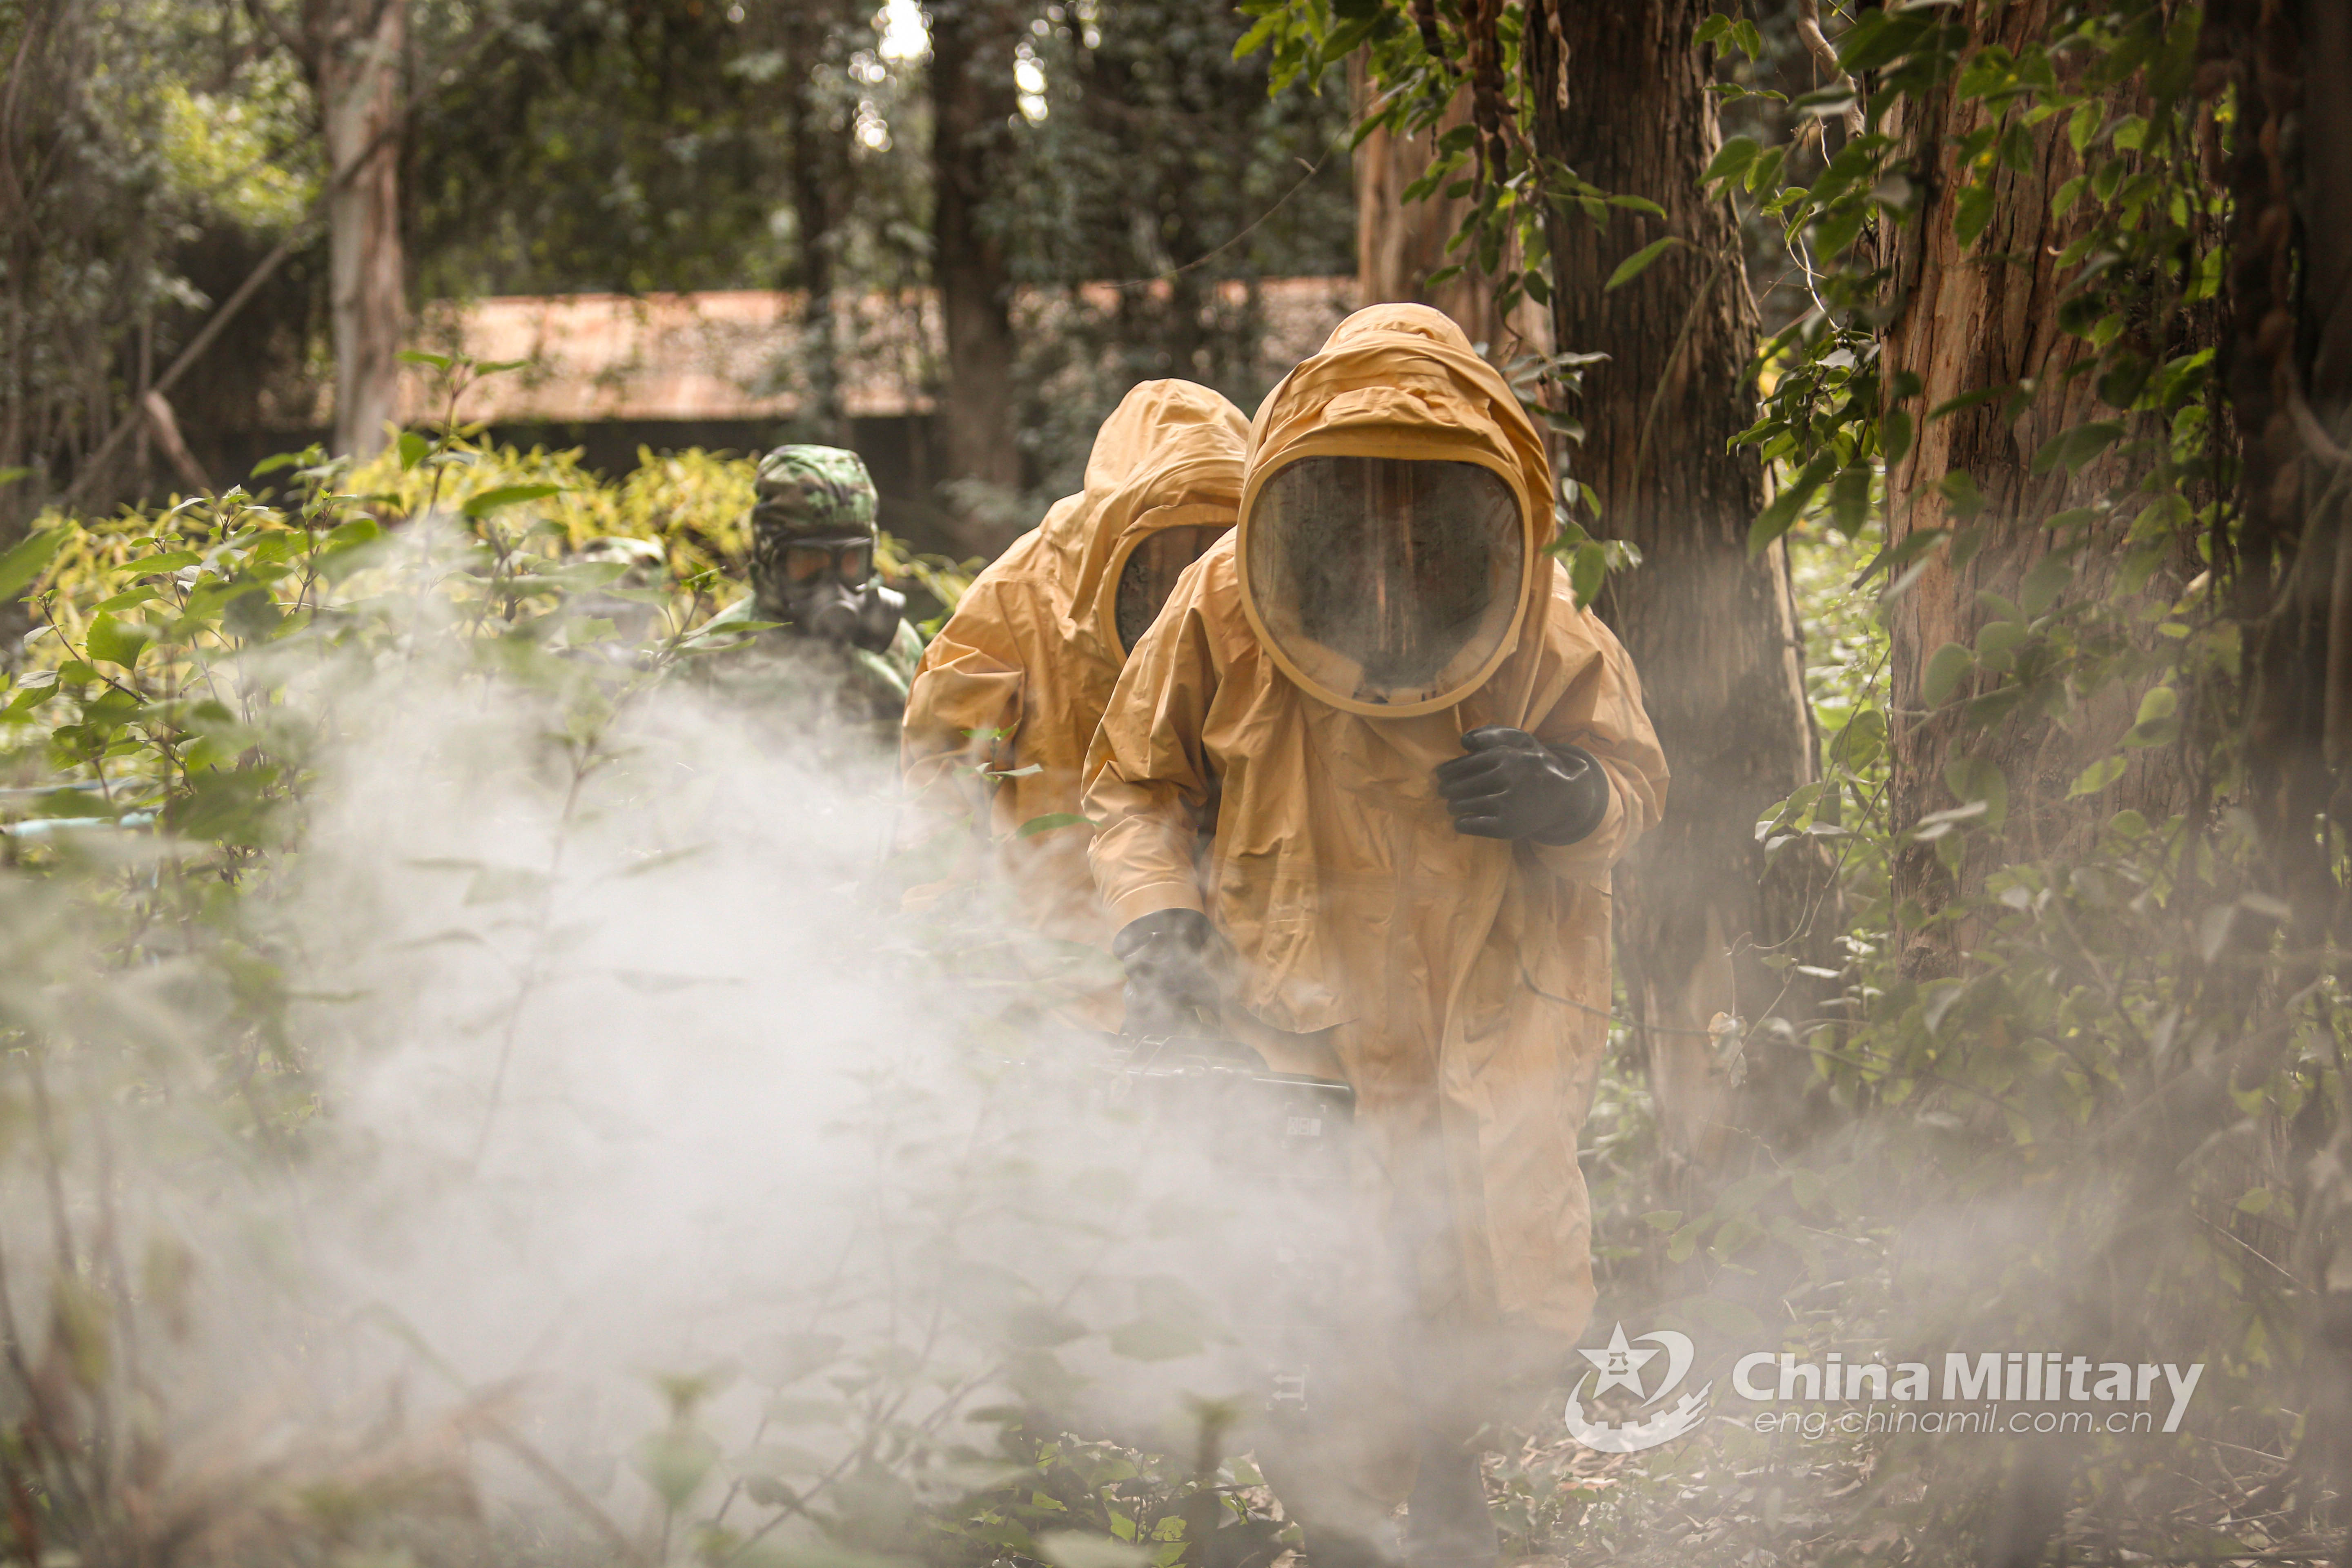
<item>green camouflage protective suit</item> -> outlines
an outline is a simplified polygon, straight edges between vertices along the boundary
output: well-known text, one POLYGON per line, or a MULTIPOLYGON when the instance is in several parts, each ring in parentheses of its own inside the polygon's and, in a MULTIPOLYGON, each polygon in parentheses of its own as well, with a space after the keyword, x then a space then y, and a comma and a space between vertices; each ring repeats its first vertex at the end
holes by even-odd
POLYGON ((860 457, 845 448, 791 444, 772 449, 760 462, 755 479, 751 567, 757 619, 784 623, 761 641, 781 656, 788 644, 800 644, 801 662, 824 667, 826 648, 846 671, 848 687, 870 700, 876 717, 897 721, 923 647, 920 637, 903 616, 904 599, 873 578, 879 495, 860 457))

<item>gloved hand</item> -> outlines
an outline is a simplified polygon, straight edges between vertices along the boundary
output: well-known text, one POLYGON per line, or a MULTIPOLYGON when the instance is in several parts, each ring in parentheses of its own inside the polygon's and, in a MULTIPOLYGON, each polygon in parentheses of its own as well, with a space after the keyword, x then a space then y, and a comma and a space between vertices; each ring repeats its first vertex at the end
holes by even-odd
POLYGON ((1434 775, 1459 833, 1501 839, 1530 838, 1552 847, 1572 844, 1594 832, 1605 816, 1611 797, 1607 773, 1588 752, 1570 744, 1549 746, 1526 731, 1492 724, 1469 731, 1462 736, 1465 755, 1439 765, 1434 775))
POLYGON ((1126 925, 1114 939, 1111 950, 1126 969, 1124 1034, 1137 1037, 1160 1037, 1185 1035, 1201 1028, 1192 1016, 1194 1007, 1208 1009, 1213 1018, 1220 1002, 1220 992, 1209 964, 1215 936, 1207 917, 1195 910, 1168 909, 1147 914, 1126 925))

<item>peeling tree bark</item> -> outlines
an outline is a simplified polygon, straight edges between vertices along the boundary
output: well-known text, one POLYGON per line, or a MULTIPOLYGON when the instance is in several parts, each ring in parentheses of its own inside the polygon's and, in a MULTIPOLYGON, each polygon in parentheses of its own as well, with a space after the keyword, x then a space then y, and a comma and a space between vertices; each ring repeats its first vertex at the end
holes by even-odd
POLYGON ((1756 412, 1746 377, 1759 327, 1728 206, 1701 195, 1700 174, 1720 144, 1708 68, 1690 41, 1707 0, 1653 0, 1615 7, 1549 2, 1529 5, 1525 37, 1533 70, 1536 148, 1604 190, 1649 197, 1666 212, 1663 221, 1623 211, 1601 232, 1572 205, 1549 214, 1555 340, 1562 348, 1607 351, 1612 359, 1588 373, 1578 412, 1589 433, 1569 465, 1601 502, 1600 532, 1635 542, 1645 563, 1612 577, 1598 608, 1632 652, 1674 777, 1664 821, 1617 872, 1615 936, 1628 1001, 1643 1029, 1654 1091, 1670 1153, 1705 1161, 1722 1152, 1733 1123, 1759 1133, 1790 1119, 1811 1062, 1796 1050, 1750 1047, 1754 1091, 1737 1113, 1707 1026, 1716 1016, 1808 1017, 1812 1004, 1763 960, 1773 952, 1807 960, 1836 928, 1825 863, 1799 845, 1769 867, 1752 830, 1759 814, 1817 774, 1793 598, 1781 547, 1751 559, 1746 535, 1766 497, 1753 453, 1727 447, 1756 412), (1687 239, 1622 289, 1601 287, 1624 257, 1666 233, 1687 239))
MULTIPOLYGON (((1955 877, 1928 843, 1906 844, 1893 868, 1902 970, 1917 980, 1958 973, 1969 941, 1966 928, 1936 919, 1954 900, 1972 895, 1999 859, 2043 859, 2078 848, 2098 822, 2127 804, 2158 822, 2189 804, 2183 755, 2174 747, 2137 752, 2124 778, 2097 800, 2070 800, 2073 782, 2128 728, 2141 692, 2118 681, 2071 710, 2064 725, 2021 712, 1986 730, 1963 725, 1959 704, 1993 689, 1997 678, 1978 674, 1931 712, 1922 679, 1937 650, 1950 642, 1972 647, 1993 616, 1979 594, 2017 600, 2024 576, 2062 542, 2045 525, 2051 517, 2097 497, 2126 474, 2112 455, 2076 472, 2032 473, 2033 457, 2062 430, 2117 413, 2097 400, 2091 376, 2064 374, 2094 354, 2090 343, 2060 330, 2058 256, 2089 224, 2090 203, 2053 219, 2052 196, 2080 167, 2055 119, 2032 129, 2033 154, 2025 172, 2000 167, 1990 227, 1964 253, 1953 227, 1962 175, 1954 151, 1984 120, 2013 110, 1958 101, 1948 89, 1904 128, 1925 175, 1919 218, 1897 229, 1893 264, 1902 312, 1885 335, 1882 366, 1887 379, 1916 374, 1924 388, 1910 406, 1916 433, 1908 453, 1887 472, 1891 545, 1931 528, 1979 531, 1975 548, 1936 552, 1890 609, 1891 823, 1904 832, 1929 813, 1961 804, 1946 781, 1954 762, 1983 760, 2000 767, 2007 784, 2007 819, 1997 837, 1970 855, 1955 877), (2039 388, 2020 413, 2000 397, 1930 421, 1926 413, 1966 394, 2010 385, 2030 376, 2039 388), (1952 501, 1938 487, 1958 471, 1970 475, 1982 508, 1952 501)), ((1972 2, 1963 17, 1976 41, 2016 49, 2049 35, 2053 0, 1993 6, 1972 2)), ((2077 556, 2069 597, 2101 597, 2115 582, 2128 514, 2092 529, 2077 556)))

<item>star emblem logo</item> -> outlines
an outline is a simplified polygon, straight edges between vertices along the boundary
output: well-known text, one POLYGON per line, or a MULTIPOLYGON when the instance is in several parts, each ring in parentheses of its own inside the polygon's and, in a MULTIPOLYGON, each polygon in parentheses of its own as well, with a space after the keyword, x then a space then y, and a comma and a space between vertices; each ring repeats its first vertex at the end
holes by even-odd
POLYGON ((1608 1346, 1599 1349, 1580 1348, 1579 1352, 1602 1374, 1591 1391, 1597 1396, 1613 1386, 1622 1386, 1639 1397, 1644 1394, 1640 1374, 1643 1366, 1660 1352, 1654 1349, 1632 1347, 1620 1321, 1614 1327, 1608 1346))

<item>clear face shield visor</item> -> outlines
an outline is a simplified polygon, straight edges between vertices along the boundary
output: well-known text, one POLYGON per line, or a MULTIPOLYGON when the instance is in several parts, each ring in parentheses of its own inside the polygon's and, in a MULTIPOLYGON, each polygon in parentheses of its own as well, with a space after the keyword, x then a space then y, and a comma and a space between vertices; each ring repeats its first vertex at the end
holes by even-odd
POLYGON ((1226 531, 1221 526, 1178 525, 1158 529, 1133 544, 1118 572, 1114 604, 1115 626, 1121 649, 1129 654, 1151 626, 1182 573, 1226 531))
POLYGON ((1526 531, 1517 492, 1496 471, 1469 462, 1318 455, 1298 459, 1275 473, 1257 492, 1250 508, 1244 567, 1262 628, 1294 672, 1326 698, 1357 709, 1423 708, 1459 699, 1481 683, 1506 649, 1516 620, 1528 566, 1526 531))

